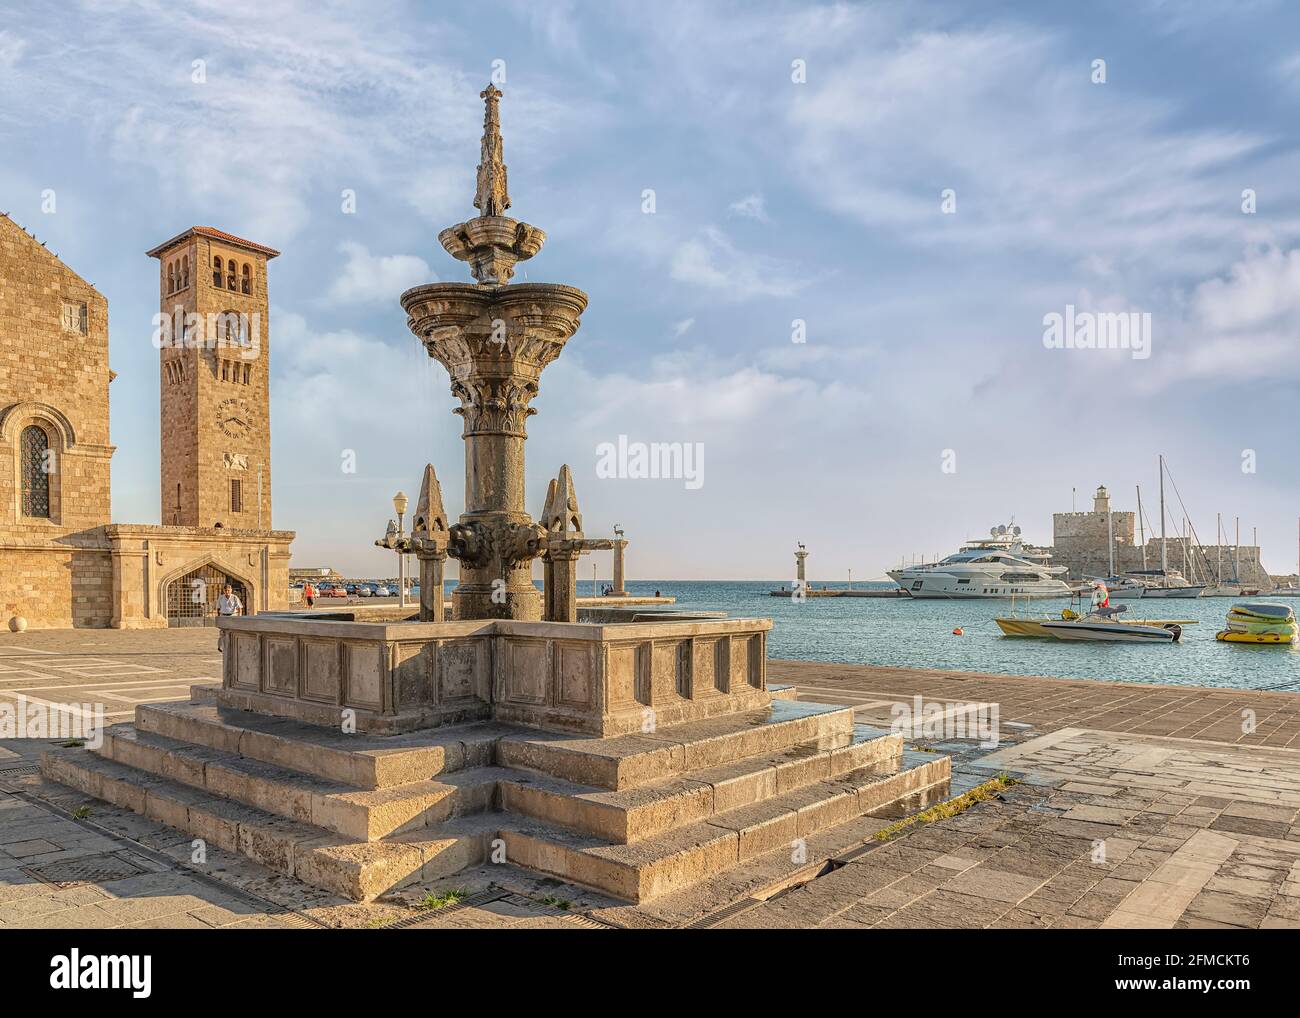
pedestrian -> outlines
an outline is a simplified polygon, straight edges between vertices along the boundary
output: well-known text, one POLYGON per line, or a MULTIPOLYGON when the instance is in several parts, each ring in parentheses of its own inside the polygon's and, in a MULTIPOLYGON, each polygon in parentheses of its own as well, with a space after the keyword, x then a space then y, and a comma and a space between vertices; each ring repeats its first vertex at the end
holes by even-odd
POLYGON ((222 616, 234 616, 243 614, 243 605, 238 596, 234 593, 232 585, 227 582, 217 603, 218 614, 222 616))
POLYGON ((313 608, 316 595, 316 590, 309 580, 305 585, 304 590, 304 598, 308 608, 313 608))

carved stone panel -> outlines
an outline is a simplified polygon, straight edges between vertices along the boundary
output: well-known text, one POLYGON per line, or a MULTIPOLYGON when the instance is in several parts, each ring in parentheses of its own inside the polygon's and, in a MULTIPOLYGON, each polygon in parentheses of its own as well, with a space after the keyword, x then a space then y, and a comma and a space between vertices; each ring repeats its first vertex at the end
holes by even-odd
POLYGON ((488 684, 488 669, 487 646, 482 640, 466 639, 439 642, 436 670, 439 703, 444 705, 458 701, 484 698, 488 684))
POLYGON ((234 654, 233 683, 235 688, 255 691, 259 689, 260 666, 260 644, 258 634, 226 634, 226 652, 234 654))
POLYGON ((608 704, 611 709, 628 707, 635 703, 649 704, 649 689, 642 689, 641 645, 626 643, 622 644, 610 644, 607 651, 606 682, 608 704))
POLYGON ((383 710, 384 650, 383 644, 354 641, 344 641, 344 669, 345 683, 344 702, 345 706, 377 711, 383 710))
POLYGON ((302 655, 303 661, 301 695, 303 699, 322 703, 335 704, 339 702, 341 689, 341 647, 338 641, 306 638, 302 642, 302 655))
POLYGON ((293 696, 297 694, 298 678, 298 642, 296 637, 286 636, 267 635, 263 643, 266 657, 263 675, 264 685, 262 691, 271 694, 283 696, 293 696))
POLYGON ((555 670, 556 680, 556 705, 579 710, 590 710, 594 704, 595 649, 588 643, 573 644, 557 643, 555 652, 556 662, 555 670))
POLYGON ((551 642, 547 640, 532 640, 513 638, 507 638, 502 641, 503 659, 503 672, 501 676, 501 694, 506 702, 539 705, 548 705, 548 692, 551 682, 551 642))

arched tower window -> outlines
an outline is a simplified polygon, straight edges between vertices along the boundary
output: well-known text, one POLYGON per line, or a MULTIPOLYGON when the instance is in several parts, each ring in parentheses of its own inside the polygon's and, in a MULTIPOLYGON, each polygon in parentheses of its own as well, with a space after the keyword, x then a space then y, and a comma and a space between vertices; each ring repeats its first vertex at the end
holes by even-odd
POLYGON ((174 263, 168 263, 167 268, 167 294, 175 293, 176 287, 175 267, 174 263))
POLYGON ((214 256, 213 263, 213 287, 221 287, 223 284, 223 259, 219 256, 214 256))
POLYGON ((188 254, 182 257, 181 266, 181 281, 180 285, 182 289, 188 288, 189 284, 189 271, 188 254))
POLYGON ((231 291, 237 291, 238 287, 237 276, 237 263, 232 259, 227 260, 227 288, 231 291))
POLYGON ((242 294, 251 294, 251 283, 250 266, 246 262, 242 267, 242 294))
POLYGON ((22 516, 50 519, 50 446, 48 434, 39 425, 31 425, 24 429, 20 437, 20 449, 22 500, 22 516))

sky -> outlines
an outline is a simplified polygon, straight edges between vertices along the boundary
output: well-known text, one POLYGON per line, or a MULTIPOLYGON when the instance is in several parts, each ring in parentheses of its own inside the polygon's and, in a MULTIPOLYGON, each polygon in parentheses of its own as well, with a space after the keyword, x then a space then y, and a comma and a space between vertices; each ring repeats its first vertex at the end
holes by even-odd
POLYGON ((390 574, 391 554, 375 549, 399 487, 414 498, 425 462, 435 464, 453 518, 463 503, 463 444, 446 373, 409 333, 397 296, 416 283, 471 279, 437 242, 438 231, 471 216, 485 84, 497 82, 513 215, 547 231, 546 245, 515 279, 576 285, 591 297, 581 328, 542 377, 528 443, 527 508, 540 516, 548 479, 569 463, 589 536, 627 531, 629 578, 792 578, 796 540, 808 545, 813 580, 877 577, 905 557, 943 554, 1013 517, 1030 541, 1051 543, 1051 517, 1106 483, 1116 509, 1132 509, 1138 484, 1151 519, 1162 452, 1202 540, 1213 540, 1216 512, 1258 531, 1267 569, 1295 570, 1300 489, 1295 453, 1300 334, 1300 6, 1283 1, 1107 0, 1085 4, 900 0, 865 3, 453 3, 87 0, 53 18, 42 4, 0 2, 0 204, 110 301, 114 520, 158 521, 157 263, 143 252, 192 225, 210 225, 282 251, 269 267, 274 526, 296 531, 293 565, 390 574), (694 478, 609 477, 599 450, 619 441, 686 444, 699 451, 694 478), (1143 348, 1081 348, 1047 341, 1052 314, 1078 322, 1130 312, 1143 348))

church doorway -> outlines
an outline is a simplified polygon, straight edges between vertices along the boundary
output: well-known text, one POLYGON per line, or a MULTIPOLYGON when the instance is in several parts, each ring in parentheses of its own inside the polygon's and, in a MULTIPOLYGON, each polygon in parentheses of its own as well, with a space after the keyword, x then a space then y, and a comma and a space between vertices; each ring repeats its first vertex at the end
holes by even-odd
POLYGON ((217 613, 217 601, 228 582, 244 607, 244 612, 248 613, 248 597, 246 588, 242 582, 211 565, 204 565, 170 582, 166 589, 166 613, 169 627, 196 626, 214 626, 217 613))

